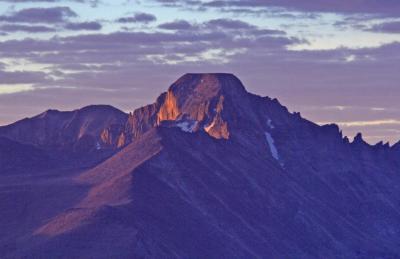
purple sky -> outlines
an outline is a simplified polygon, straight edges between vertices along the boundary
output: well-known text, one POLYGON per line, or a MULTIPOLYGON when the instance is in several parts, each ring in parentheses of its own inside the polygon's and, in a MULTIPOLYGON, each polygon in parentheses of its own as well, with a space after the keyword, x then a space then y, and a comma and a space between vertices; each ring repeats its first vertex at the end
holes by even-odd
POLYGON ((90 104, 111 104, 125 111, 129 111, 151 102, 177 78, 186 72, 230 72, 236 74, 251 92, 276 97, 292 111, 299 111, 305 117, 319 123, 337 122, 350 138, 360 131, 369 142, 375 143, 380 140, 397 142, 400 138, 400 0, 340 0, 336 1, 314 0, 226 0, 212 1, 190 0, 114 0, 0 0, 0 126, 22 118, 32 116, 50 108, 65 110, 75 109, 90 104))

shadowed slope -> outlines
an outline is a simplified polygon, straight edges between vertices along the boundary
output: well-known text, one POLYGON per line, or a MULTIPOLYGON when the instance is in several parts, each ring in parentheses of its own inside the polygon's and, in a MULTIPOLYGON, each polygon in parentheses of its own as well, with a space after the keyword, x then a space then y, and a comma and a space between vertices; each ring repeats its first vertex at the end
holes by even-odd
POLYGON ((389 206, 399 201, 373 182, 376 176, 363 176, 356 173, 329 175, 330 180, 309 170, 290 175, 269 155, 264 145, 243 149, 230 141, 213 139, 201 132, 192 134, 186 133, 176 128, 160 128, 157 134, 150 132, 144 136, 147 145, 142 151, 149 155, 138 163, 133 158, 132 163, 120 163, 126 159, 139 156, 136 149, 144 143, 131 144, 112 161, 108 161, 83 177, 94 184, 87 197, 77 204, 75 209, 67 211, 39 230, 38 234, 54 236, 37 251, 38 255, 51 251, 55 257, 77 256, 82 253, 88 256, 101 256, 92 247, 82 248, 78 243, 95 243, 96 247, 106 246, 110 256, 119 255, 126 257, 221 257, 270 257, 331 258, 339 256, 355 258, 360 254, 395 255, 396 232, 377 234, 388 226, 395 227, 398 222, 397 211, 389 206), (378 201, 376 194, 365 191, 371 188, 386 197, 387 201, 378 201), (69 250, 59 250, 57 243, 68 246, 69 250), (379 207, 382 211, 372 211, 369 207, 379 207), (111 245, 111 238, 119 245, 111 245), (97 236, 101 231, 109 234, 97 236), (119 231, 126 234, 120 236, 119 231), (394 242, 389 242, 391 236, 394 242), (347 184, 353 182, 351 187, 347 184))
POLYGON ((39 170, 39 169, 43 170, 51 168, 55 164, 50 155, 44 151, 31 145, 27 145, 19 143, 4 137, 0 137, 0 173, 20 172, 29 171, 39 170))

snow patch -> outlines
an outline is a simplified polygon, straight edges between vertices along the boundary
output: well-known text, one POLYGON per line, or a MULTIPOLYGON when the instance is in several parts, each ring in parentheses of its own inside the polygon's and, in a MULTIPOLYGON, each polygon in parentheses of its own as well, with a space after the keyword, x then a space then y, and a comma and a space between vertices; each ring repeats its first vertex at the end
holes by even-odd
POLYGON ((266 132, 265 131, 266 138, 272 155, 274 159, 278 160, 279 162, 279 156, 277 148, 276 148, 274 140, 270 133, 266 132))
POLYGON ((213 120, 212 123, 211 122, 208 126, 204 127, 204 129, 207 133, 208 132, 215 126, 215 120, 213 120))
POLYGON ((176 126, 180 128, 182 131, 190 133, 193 133, 196 127, 198 122, 196 121, 181 121, 176 124, 176 126))
POLYGON ((276 127, 272 124, 272 120, 270 119, 268 119, 267 124, 267 125, 270 129, 274 129, 276 127))

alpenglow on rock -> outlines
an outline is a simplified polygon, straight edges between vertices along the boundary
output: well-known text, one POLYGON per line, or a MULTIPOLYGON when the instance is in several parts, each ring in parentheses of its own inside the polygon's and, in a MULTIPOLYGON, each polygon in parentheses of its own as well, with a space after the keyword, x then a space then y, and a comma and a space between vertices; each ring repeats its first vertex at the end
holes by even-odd
POLYGON ((240 80, 231 74, 186 74, 175 82, 154 103, 136 110, 129 115, 109 106, 92 106, 71 112, 52 111, 0 128, 0 257, 7 258, 400 258, 400 228, 400 145, 368 145, 359 134, 352 143, 340 131, 336 124, 320 126, 302 118, 298 113, 291 113, 275 99, 255 95, 247 92, 240 80))

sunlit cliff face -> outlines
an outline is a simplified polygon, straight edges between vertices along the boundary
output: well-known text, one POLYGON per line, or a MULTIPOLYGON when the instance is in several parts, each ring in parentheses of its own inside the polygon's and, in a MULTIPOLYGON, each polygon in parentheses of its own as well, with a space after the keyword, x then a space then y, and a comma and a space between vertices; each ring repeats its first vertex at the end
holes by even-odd
POLYGON ((218 139, 229 139, 230 134, 227 119, 224 115, 224 106, 226 103, 227 94, 231 95, 238 91, 244 92, 244 88, 242 89, 241 83, 234 76, 225 74, 204 74, 200 75, 194 74, 187 74, 173 84, 165 95, 164 100, 157 114, 157 123, 158 125, 165 121, 175 121, 181 125, 185 123, 188 131, 193 131, 204 130, 211 136, 218 139), (224 85, 221 80, 227 78, 231 85, 224 85))
POLYGON ((168 120, 176 120, 180 114, 179 107, 178 109, 176 97, 174 95, 171 91, 168 91, 166 95, 164 104, 163 105, 160 109, 157 115, 157 124, 159 124, 163 121, 168 120))

